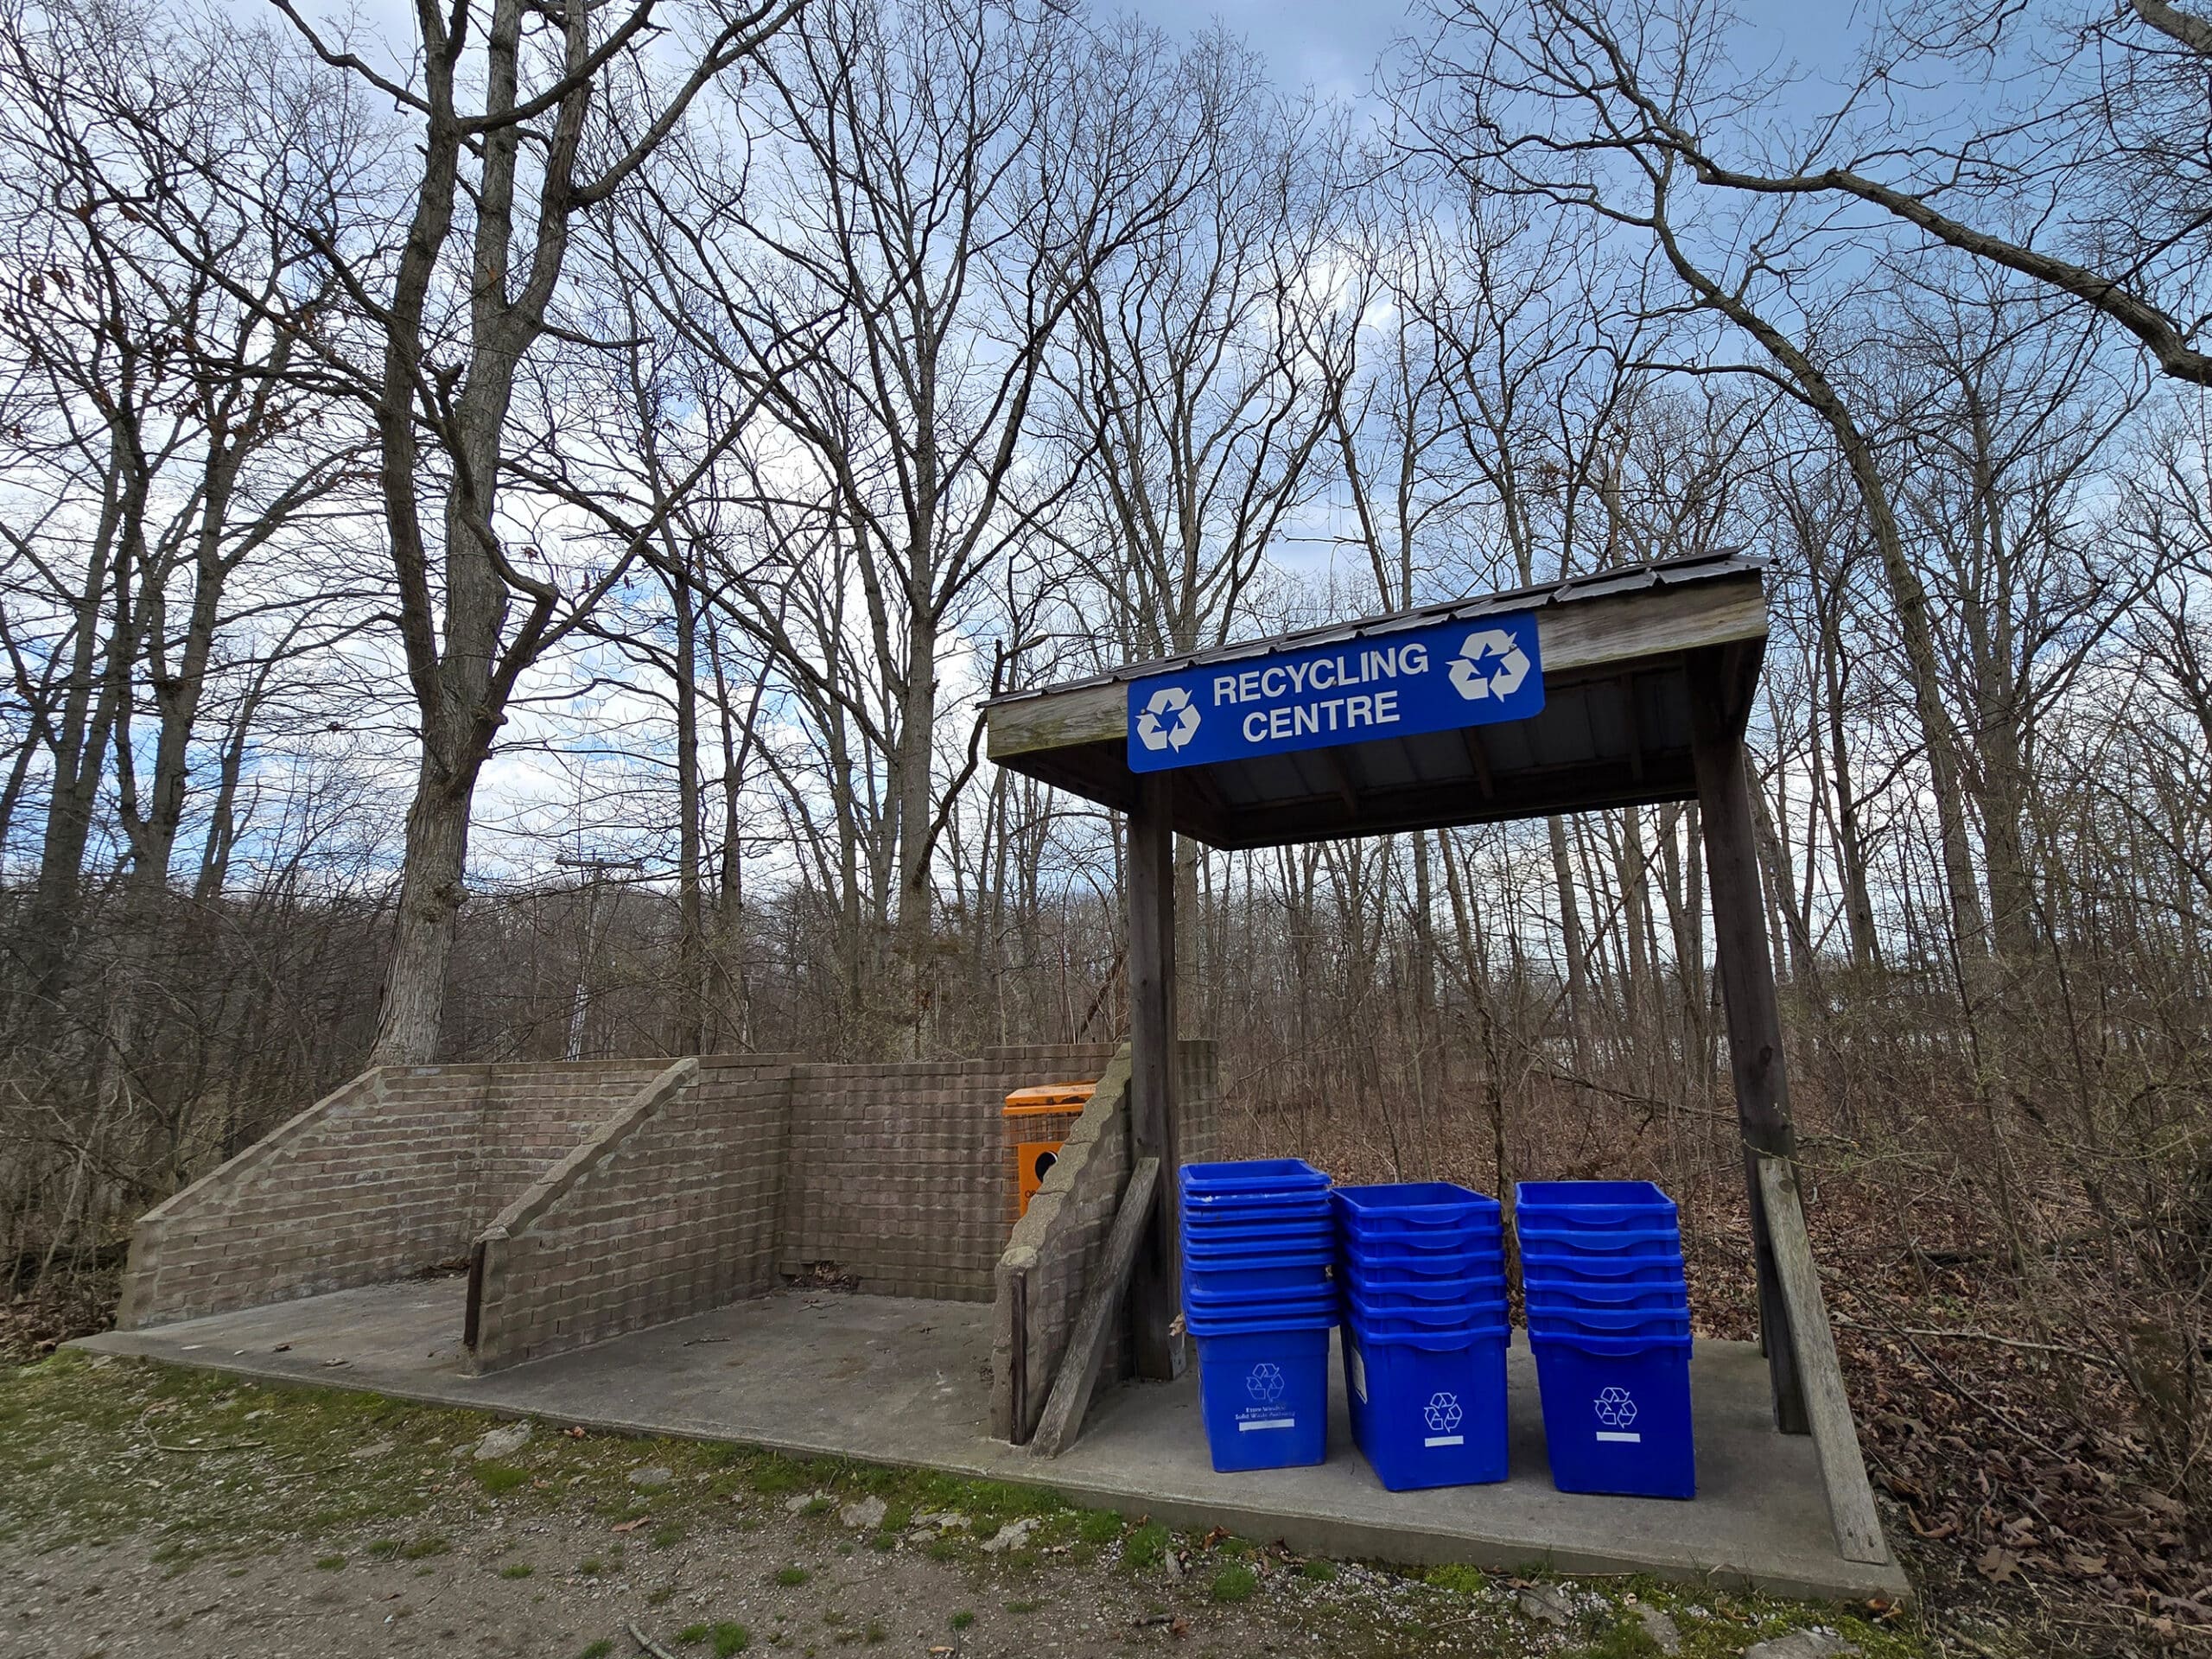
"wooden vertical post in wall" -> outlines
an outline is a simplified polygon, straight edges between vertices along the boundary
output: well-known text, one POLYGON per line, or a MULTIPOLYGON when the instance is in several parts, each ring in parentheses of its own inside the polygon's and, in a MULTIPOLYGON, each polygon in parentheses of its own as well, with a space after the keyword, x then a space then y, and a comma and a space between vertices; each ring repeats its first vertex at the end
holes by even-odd
POLYGON ((1786 1433, 1805 1433, 1808 1428, 1802 1385, 1758 1171, 1759 1154, 1787 1159, 1794 1151, 1782 1032, 1753 830, 1743 736, 1758 666, 1756 650, 1732 645, 1694 652, 1688 664, 1694 756, 1713 921, 1718 976, 1724 1002, 1752 1227, 1763 1344, 1768 1362, 1777 1426, 1786 1433))
POLYGON ((1130 999, 1131 1109, 1129 1122, 1132 1167, 1146 1157, 1159 1159, 1160 1173, 1149 1221, 1132 1271, 1130 1287, 1131 1335, 1135 1373, 1141 1378, 1167 1381, 1181 1374, 1184 1361, 1182 1340, 1174 1332, 1178 1300, 1176 1284, 1177 1105, 1174 1098, 1175 1067, 1174 895, 1173 863, 1172 774, 1156 772, 1138 779, 1138 802, 1128 818, 1128 982, 1130 999))

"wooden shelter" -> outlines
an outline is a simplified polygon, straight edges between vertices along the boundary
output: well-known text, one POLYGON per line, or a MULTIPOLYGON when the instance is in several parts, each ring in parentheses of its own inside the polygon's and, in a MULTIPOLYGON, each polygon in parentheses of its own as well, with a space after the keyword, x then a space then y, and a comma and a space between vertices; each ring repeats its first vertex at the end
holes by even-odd
MULTIPOLYGON (((1662 802, 1699 802, 1755 1246, 1763 1340, 1778 1429, 1815 1436, 1840 1548, 1849 1560, 1885 1559, 1797 1199, 1781 1028, 1757 862, 1743 740, 1768 632, 1764 561, 1726 555, 1642 565, 1128 666, 1103 676, 998 696, 987 708, 992 760, 1127 815, 1133 1158, 1175 1167, 1173 835, 1222 849, 1246 849, 1662 802)), ((1175 1181, 1152 1183, 1128 1287, 1139 1375, 1168 1379, 1183 1368, 1177 1315, 1175 1181)))

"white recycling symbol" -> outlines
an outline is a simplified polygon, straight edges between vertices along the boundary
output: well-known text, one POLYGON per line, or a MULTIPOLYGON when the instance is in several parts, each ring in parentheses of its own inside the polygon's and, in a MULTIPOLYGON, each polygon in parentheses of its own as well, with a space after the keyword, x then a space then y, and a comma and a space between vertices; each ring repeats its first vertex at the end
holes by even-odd
POLYGON ((1624 1429, 1634 1421, 1637 1414, 1637 1408, 1628 1391, 1624 1388, 1616 1385, 1605 1387, 1593 1402, 1598 1419, 1609 1428, 1624 1429))
POLYGON ((1263 1405, 1272 1405, 1279 1402, 1284 1391, 1285 1382, 1280 1366, 1272 1363, 1263 1362, 1253 1367, 1247 1382, 1248 1392, 1255 1401, 1263 1405))
POLYGON ((1170 684, 1155 690, 1135 720, 1135 730, 1145 747, 1156 752, 1167 747, 1179 752, 1197 734, 1200 717, 1187 689, 1170 684))
POLYGON ((1458 655, 1447 666, 1447 675, 1453 687, 1465 700, 1476 701, 1492 696, 1504 698, 1518 690, 1532 666, 1529 658, 1511 633, 1501 628, 1486 628, 1469 633, 1458 655))
POLYGON ((1447 1391, 1440 1391, 1432 1395, 1424 1410, 1424 1421, 1430 1432, 1436 1433, 1446 1433, 1457 1429, 1463 1420, 1463 1411, 1454 1395, 1447 1391))

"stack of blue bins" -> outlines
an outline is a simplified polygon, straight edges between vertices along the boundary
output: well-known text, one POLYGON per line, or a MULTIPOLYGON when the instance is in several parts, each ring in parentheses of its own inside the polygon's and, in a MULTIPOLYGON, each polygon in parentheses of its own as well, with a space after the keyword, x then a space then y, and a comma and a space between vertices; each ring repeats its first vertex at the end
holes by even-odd
POLYGON ((1333 1194, 1345 1319, 1343 1357, 1353 1438, 1384 1487, 1395 1491, 1501 1481, 1507 1477, 1506 1359, 1510 1332, 1500 1205, 1493 1198, 1448 1183, 1417 1183, 1337 1187, 1333 1194))
POLYGON ((1695 1494, 1695 1474, 1688 1371, 1691 1340, 1677 1208, 1655 1185, 1643 1182, 1523 1182, 1516 1186, 1516 1223, 1530 1344, 1536 1362, 1550 1467, 1560 1491, 1690 1498, 1695 1494))
POLYGON ((1329 1333, 1337 1323, 1337 1292, 1330 1278, 1334 1250, 1329 1177, 1300 1160, 1278 1160, 1185 1165, 1179 1173, 1184 1321, 1198 1348, 1203 1412, 1213 1467, 1224 1472, 1320 1464, 1325 1456, 1329 1333))

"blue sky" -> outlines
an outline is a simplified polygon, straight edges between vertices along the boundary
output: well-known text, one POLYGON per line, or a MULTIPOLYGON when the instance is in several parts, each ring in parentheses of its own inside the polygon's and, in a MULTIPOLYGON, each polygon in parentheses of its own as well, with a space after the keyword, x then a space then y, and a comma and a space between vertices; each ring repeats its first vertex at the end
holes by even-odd
MULTIPOLYGON (((1430 13, 1425 5, 1415 10, 1394 0, 1221 0, 1211 5, 1177 3, 1177 0, 1128 0, 1128 10, 1172 31, 1185 32, 1216 20, 1263 52, 1278 81, 1289 89, 1309 84, 1321 96, 1357 99, 1368 89, 1374 64, 1395 37, 1430 29, 1430 13)), ((1866 11, 1848 0, 1738 0, 1737 9, 1746 22, 1743 66, 1792 60, 1815 73, 1840 65, 1866 11)))

